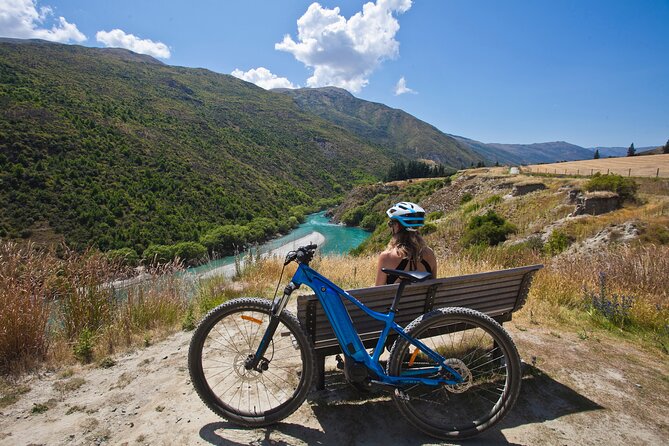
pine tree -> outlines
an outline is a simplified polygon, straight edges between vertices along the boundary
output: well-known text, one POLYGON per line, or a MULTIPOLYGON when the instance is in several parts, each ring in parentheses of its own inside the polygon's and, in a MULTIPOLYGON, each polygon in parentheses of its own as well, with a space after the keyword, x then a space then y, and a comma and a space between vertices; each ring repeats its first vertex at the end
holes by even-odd
POLYGON ((628 149, 627 154, 628 157, 633 156, 635 156, 635 153, 636 151, 634 147, 634 146, 633 142, 628 149))
POLYGON ((668 138, 667 142, 663 148, 663 153, 665 154, 669 154, 669 140, 668 138))
POLYGON ((599 151, 597 148, 594 153, 594 155, 593 159, 599 159, 600 157, 599 151))

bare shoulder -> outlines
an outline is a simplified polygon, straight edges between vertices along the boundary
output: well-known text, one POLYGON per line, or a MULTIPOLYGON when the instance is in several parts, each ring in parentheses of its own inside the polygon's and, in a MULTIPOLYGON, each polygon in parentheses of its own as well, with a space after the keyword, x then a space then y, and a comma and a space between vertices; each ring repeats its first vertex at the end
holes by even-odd
POLYGON ((395 251, 397 250, 386 250, 382 252, 379 256, 379 267, 389 267, 394 268, 397 262, 401 260, 400 255, 395 251))
POLYGON ((436 259, 436 257, 433 250, 429 247, 426 246, 422 251, 421 254, 424 259, 429 261, 435 259, 436 259))
POLYGON ((399 259, 400 257, 396 250, 392 249, 386 249, 379 255, 379 259, 382 260, 390 260, 399 259))

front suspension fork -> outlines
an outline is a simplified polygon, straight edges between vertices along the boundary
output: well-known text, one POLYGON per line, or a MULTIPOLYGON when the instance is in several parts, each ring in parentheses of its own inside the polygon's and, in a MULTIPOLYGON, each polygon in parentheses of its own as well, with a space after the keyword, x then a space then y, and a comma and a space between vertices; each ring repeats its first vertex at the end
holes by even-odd
POLYGON ((245 362, 245 368, 249 370, 253 369, 260 372, 267 370, 268 360, 262 360, 276 331, 279 323, 279 319, 289 300, 291 295, 301 285, 297 285, 291 281, 285 288, 283 296, 279 298, 275 298, 272 304, 270 320, 266 331, 261 341, 255 354, 249 355, 245 362))

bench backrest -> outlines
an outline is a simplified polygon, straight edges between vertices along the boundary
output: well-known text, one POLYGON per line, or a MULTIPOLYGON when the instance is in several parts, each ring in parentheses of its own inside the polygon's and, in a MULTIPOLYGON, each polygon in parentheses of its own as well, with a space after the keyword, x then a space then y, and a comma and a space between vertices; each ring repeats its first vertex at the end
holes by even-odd
MULTIPOLYGON (((512 312, 519 310, 525 303, 534 273, 542 268, 542 264, 468 275, 434 279, 406 286, 396 314, 396 322, 404 327, 417 317, 436 308, 449 307, 466 307, 480 311, 501 322, 510 320, 512 312)), ((339 350, 339 345, 322 307, 314 295, 298 296, 298 318, 321 354, 336 354, 339 350)), ((350 290, 348 292, 374 311, 387 312, 399 285, 395 284, 350 290)), ((366 315, 363 311, 343 297, 342 299, 363 342, 370 347, 379 336, 383 325, 366 315)))

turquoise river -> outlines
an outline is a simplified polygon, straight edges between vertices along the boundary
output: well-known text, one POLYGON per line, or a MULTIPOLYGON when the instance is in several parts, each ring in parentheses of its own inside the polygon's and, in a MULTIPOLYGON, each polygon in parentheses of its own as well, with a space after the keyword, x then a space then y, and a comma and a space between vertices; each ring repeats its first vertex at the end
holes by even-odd
MULTIPOLYGON (((305 221, 287 235, 269 241, 257 247, 261 254, 267 253, 282 246, 315 232, 322 234, 326 240, 318 248, 318 252, 323 255, 330 255, 345 254, 362 243, 365 239, 369 237, 370 233, 356 227, 348 227, 330 222, 323 212, 308 215, 305 221)), ((223 266, 234 264, 234 255, 215 260, 194 268, 189 268, 189 272, 199 275, 223 266)))

